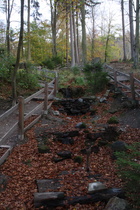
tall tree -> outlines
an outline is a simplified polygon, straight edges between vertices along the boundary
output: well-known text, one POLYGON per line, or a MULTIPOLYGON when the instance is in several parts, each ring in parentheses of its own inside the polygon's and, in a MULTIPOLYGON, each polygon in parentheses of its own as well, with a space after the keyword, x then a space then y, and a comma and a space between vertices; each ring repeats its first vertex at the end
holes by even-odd
POLYGON ((140 12, 140 1, 138 0, 136 0, 136 26, 135 41, 135 49, 134 64, 134 68, 137 68, 139 64, 139 51, 140 43, 139 45, 140 34, 139 29, 140 31, 140 14, 139 16, 140 12))
POLYGON ((87 59, 87 49, 86 45, 87 47, 86 42, 86 29, 85 14, 85 0, 81 0, 80 3, 81 1, 80 6, 81 14, 81 18, 82 32, 82 63, 85 64, 87 59))
POLYGON ((74 40, 74 30, 73 26, 74 22, 73 24, 72 10, 72 6, 71 5, 70 12, 70 37, 71 43, 70 41, 71 47, 71 67, 74 67, 76 63, 75 59, 75 55, 74 40))
POLYGON ((6 41, 7 51, 8 57, 10 54, 10 22, 12 10, 13 8, 14 0, 10 1, 12 0, 7 0, 5 1, 4 1, 6 16, 6 41))
POLYGON ((28 36, 27 34, 28 39, 27 43, 28 41, 27 54, 27 60, 30 61, 31 59, 31 50, 30 37, 30 8, 31 4, 30 0, 28 0, 28 7, 27 20, 28 18, 27 23, 27 32, 28 36))
POLYGON ((23 37, 24 23, 24 0, 21 0, 21 7, 20 11, 21 9, 20 13, 21 11, 20 20, 20 32, 18 44, 17 54, 15 68, 14 66, 12 77, 12 90, 13 106, 16 102, 17 98, 16 83, 16 79, 17 71, 19 67, 20 58, 22 46, 23 41, 23 37))
POLYGON ((123 60, 126 61, 127 60, 126 55, 126 51, 125 38, 125 27, 124 14, 124 0, 121 0, 121 5, 122 19, 122 24, 123 38, 123 60))
POLYGON ((130 36, 131 50, 131 58, 134 62, 135 50, 134 49, 135 45, 134 32, 133 17, 133 0, 129 0, 129 17, 130 31, 130 36))
POLYGON ((54 0, 50 0, 51 14, 51 21, 52 35, 52 51, 54 58, 57 54, 56 41, 56 31, 57 17, 57 5, 58 1, 56 0, 52 1, 54 0))

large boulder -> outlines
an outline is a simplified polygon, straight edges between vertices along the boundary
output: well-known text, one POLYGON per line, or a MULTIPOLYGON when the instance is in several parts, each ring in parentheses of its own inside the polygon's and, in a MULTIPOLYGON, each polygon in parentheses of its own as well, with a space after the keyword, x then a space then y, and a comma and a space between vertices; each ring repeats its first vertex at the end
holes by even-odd
POLYGON ((111 147, 114 152, 120 152, 128 150, 127 149, 127 144, 125 142, 121 141, 117 141, 113 143, 112 142, 111 147))
POLYGON ((104 210, 128 210, 129 208, 128 209, 128 204, 126 200, 119 198, 114 196, 114 197, 111 198, 108 202, 104 210))

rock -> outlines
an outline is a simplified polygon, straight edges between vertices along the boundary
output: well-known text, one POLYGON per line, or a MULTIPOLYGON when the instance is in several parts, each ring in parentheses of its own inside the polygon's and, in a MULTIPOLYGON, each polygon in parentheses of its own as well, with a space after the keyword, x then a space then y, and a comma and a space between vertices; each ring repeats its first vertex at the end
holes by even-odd
POLYGON ((91 148, 91 152, 94 152, 96 155, 99 151, 99 146, 94 146, 91 148))
POLYGON ((72 152, 68 151, 59 151, 61 152, 57 152, 57 155, 63 158, 68 159, 72 157, 72 152))
POLYGON ((59 189, 61 185, 59 181, 61 180, 58 179, 41 179, 43 180, 38 180, 36 181, 37 183, 38 192, 40 193, 45 192, 48 190, 55 190, 59 189))
POLYGON ((103 97, 98 100, 100 101, 98 102, 103 103, 107 101, 107 98, 105 97, 103 97))
POLYGON ((43 144, 39 144, 41 145, 38 145, 38 152, 41 153, 50 153, 50 148, 48 148, 48 146, 43 144))
POLYGON ((127 149, 127 144, 125 142, 121 141, 117 141, 113 143, 112 142, 111 147, 114 152, 119 152, 128 150, 127 149))
POLYGON ((58 116, 60 115, 59 111, 53 111, 53 115, 58 116))
POLYGON ((34 193, 34 206, 37 208, 43 206, 48 206, 50 207, 53 206, 51 207, 55 206, 60 205, 60 204, 64 198, 64 192, 45 192, 41 193, 34 193))
POLYGON ((108 202, 104 210, 128 210, 128 204, 126 200, 119 198, 114 196, 114 197, 111 198, 108 202))
POLYGON ((86 128, 86 124, 82 122, 80 122, 74 127, 76 128, 80 128, 81 129, 86 128))
POLYGON ((104 97, 108 97, 110 92, 110 90, 106 90, 106 94, 105 92, 104 97))
POLYGON ((8 176, 6 175, 0 174, 0 192, 1 192, 5 190, 8 183, 8 176))
POLYGON ((83 98, 78 98, 80 99, 70 99, 58 101, 54 101, 53 104, 53 105, 57 106, 57 109, 59 109, 60 112, 62 110, 63 113, 64 111, 69 115, 80 115, 84 113, 86 113, 90 111, 90 107, 92 102, 92 100, 88 100, 83 98), (58 106, 61 106, 60 110, 58 107, 58 106), (62 108, 63 106, 63 110, 62 108))
POLYGON ((70 137, 65 137, 61 138, 57 138, 57 140, 63 144, 74 144, 74 139, 73 139, 70 137))
POLYGON ((82 103, 83 103, 83 99, 81 98, 79 98, 78 101, 82 103))
POLYGON ((89 183, 88 189, 88 193, 93 193, 107 189, 106 187, 103 183, 99 182, 92 182, 94 183, 89 183))

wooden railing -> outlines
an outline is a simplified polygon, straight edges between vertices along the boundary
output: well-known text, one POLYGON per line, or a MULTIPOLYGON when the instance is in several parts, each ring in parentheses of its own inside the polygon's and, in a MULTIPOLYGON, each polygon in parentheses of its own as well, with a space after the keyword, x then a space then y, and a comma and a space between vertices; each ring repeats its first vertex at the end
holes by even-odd
POLYGON ((0 139, 0 143, 2 143, 9 137, 10 137, 13 132, 17 129, 18 129, 18 134, 19 139, 24 139, 24 133, 29 129, 40 119, 43 114, 47 114, 48 113, 48 109, 51 107, 52 103, 51 101, 49 104, 49 100, 53 97, 51 96, 56 96, 57 91, 58 77, 57 73, 55 71, 55 78, 50 82, 49 83, 45 82, 45 87, 40 90, 32 95, 25 99, 21 96, 19 97, 18 102, 17 104, 8 110, 0 116, 0 121, 4 120, 5 118, 10 117, 10 113, 11 115, 14 111, 15 112, 19 115, 17 122, 13 125, 12 126, 6 134, 0 139), (43 102, 36 106, 33 110, 28 113, 25 113, 25 108, 24 110, 25 105, 29 102, 34 98, 38 96, 43 93, 44 93, 44 98, 43 102), (36 116, 34 120, 32 120, 26 127, 25 123, 30 117, 34 115, 35 117, 35 113, 40 110, 40 111, 41 114, 37 115, 36 116))
POLYGON ((114 82, 115 87, 118 88, 120 87, 126 89, 124 90, 128 90, 124 92, 132 93, 131 94, 131 98, 134 100, 138 99, 140 96, 140 80, 138 80, 138 79, 134 77, 133 72, 132 72, 128 74, 126 74, 122 72, 118 71, 110 66, 106 64, 104 66, 106 71, 107 71, 109 76, 114 82), (125 79, 123 80, 122 78, 122 82, 120 79, 117 78, 122 77, 125 79), (126 80, 126 84, 125 82, 126 80))

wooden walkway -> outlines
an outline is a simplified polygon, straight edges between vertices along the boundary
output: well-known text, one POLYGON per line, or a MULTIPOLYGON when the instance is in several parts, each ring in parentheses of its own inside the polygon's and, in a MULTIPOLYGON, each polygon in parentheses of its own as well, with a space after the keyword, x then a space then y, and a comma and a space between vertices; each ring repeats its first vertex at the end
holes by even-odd
POLYGON ((29 129, 41 118, 44 113, 47 113, 48 109, 50 108, 52 103, 51 101, 56 94, 57 90, 57 74, 56 77, 49 83, 45 83, 43 88, 37 92, 25 99, 23 97, 19 97, 18 104, 17 104, 11 108, 1 115, 0 116, 0 145, 2 145, 6 143, 7 139, 14 135, 18 135, 18 139, 24 140, 24 133, 29 129))
POLYGON ((105 70, 108 74, 111 80, 111 82, 113 82, 116 88, 122 89, 121 90, 124 94, 130 98, 132 98, 132 100, 135 100, 140 101, 140 80, 139 80, 133 76, 133 72, 132 72, 128 74, 126 74, 118 70, 113 68, 110 66, 106 64, 104 66, 105 70))

